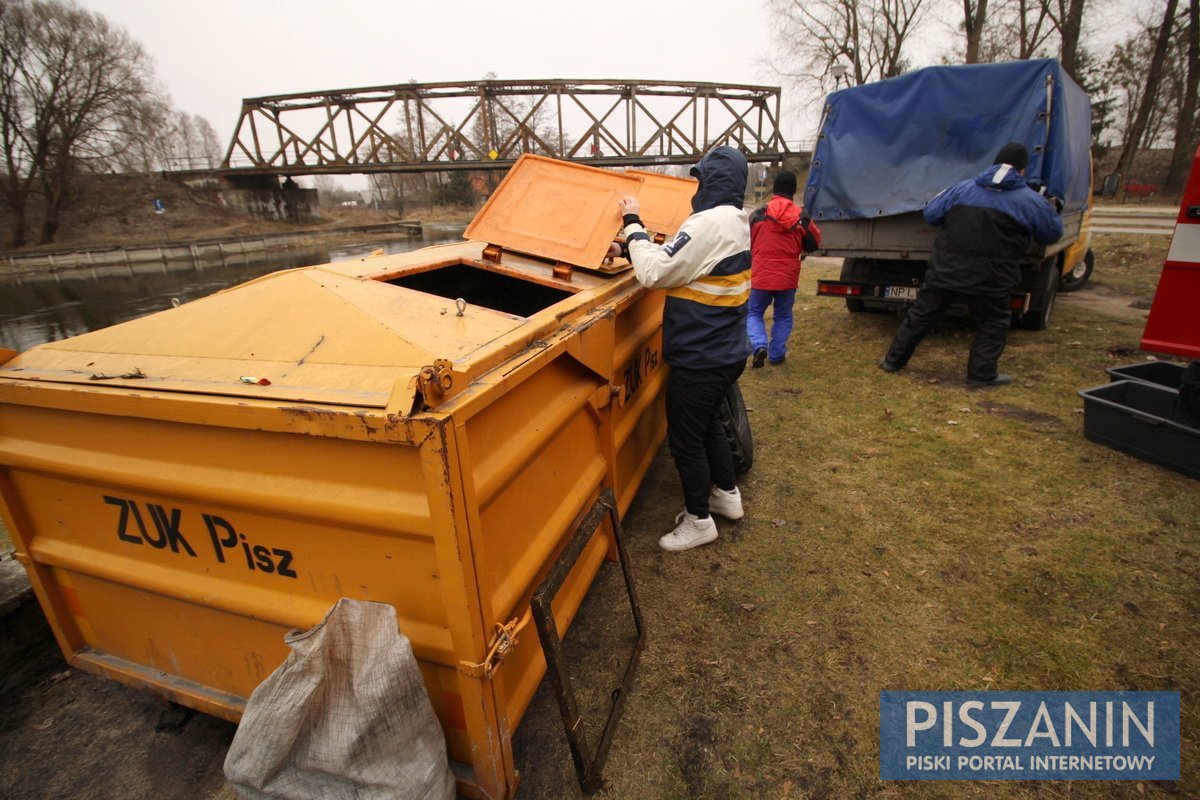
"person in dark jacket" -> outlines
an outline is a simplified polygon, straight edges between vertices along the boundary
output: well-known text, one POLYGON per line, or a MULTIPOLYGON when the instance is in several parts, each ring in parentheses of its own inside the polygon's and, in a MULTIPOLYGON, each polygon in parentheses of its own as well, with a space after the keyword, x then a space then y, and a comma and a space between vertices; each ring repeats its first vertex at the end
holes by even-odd
POLYGON ((690 173, 699 180, 689 216, 669 243, 655 246, 638 216, 640 208, 636 197, 625 197, 619 203, 629 255, 637 280, 650 289, 666 289, 663 317, 663 356, 670 368, 666 391, 668 443, 684 489, 685 509, 676 518, 676 528, 658 540, 661 548, 678 552, 714 541, 719 533, 710 512, 738 520, 744 514, 736 479, 733 456, 717 411, 730 386, 741 376, 749 352, 746 328, 746 304, 750 289, 749 227, 743 202, 749 166, 743 154, 731 147, 719 146, 710 151, 690 173))
POLYGON ((1008 143, 999 150, 994 165, 977 176, 949 187, 929 202, 924 211, 925 221, 940 227, 924 282, 879 367, 888 372, 896 372, 906 365, 925 334, 955 300, 964 301, 976 323, 976 331, 967 366, 967 382, 974 385, 1002 385, 1011 383, 1011 376, 998 373, 998 361, 1004 349, 1011 318, 1009 299, 1021 280, 1020 262, 1032 240, 1046 246, 1061 238, 1064 227, 1051 202, 1028 186, 1023 173, 1028 164, 1028 150, 1019 143, 1008 143))
POLYGON ((788 339, 793 327, 793 307, 803 255, 814 250, 820 245, 820 230, 793 201, 797 186, 796 175, 783 170, 774 179, 771 201, 751 214, 750 219, 752 266, 747 325, 753 356, 751 367, 760 368, 767 359, 773 366, 783 363, 786 357, 788 339), (772 324, 769 341, 764 321, 765 310, 773 305, 772 324))

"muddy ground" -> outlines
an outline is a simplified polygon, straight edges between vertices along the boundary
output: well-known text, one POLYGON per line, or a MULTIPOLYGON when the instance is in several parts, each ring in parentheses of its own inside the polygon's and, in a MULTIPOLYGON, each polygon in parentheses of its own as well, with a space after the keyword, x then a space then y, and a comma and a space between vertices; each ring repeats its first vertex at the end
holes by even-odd
MULTIPOLYGON (((7 800, 234 800, 236 795, 224 779, 222 766, 237 726, 170 704, 142 692, 66 665, 36 599, 29 599, 0 621, 0 787, 0 798, 7 800)), ((524 777, 518 800, 580 797, 555 697, 544 679, 513 741, 517 768, 524 777)), ((633 625, 626 606, 613 613, 612 598, 620 596, 620 573, 607 565, 592 589, 568 642, 570 663, 579 664, 597 653, 592 641, 614 642, 623 654, 633 625)), ((659 515, 654 497, 675 491, 677 480, 666 452, 659 453, 625 521, 626 536, 652 542, 659 515)), ((590 699, 595 721, 604 707, 606 687, 617 684, 595 679, 590 699)), ((624 664, 600 655, 610 666, 615 663, 618 675, 624 664)), ((599 740, 599 729, 590 730, 591 742, 599 740)))

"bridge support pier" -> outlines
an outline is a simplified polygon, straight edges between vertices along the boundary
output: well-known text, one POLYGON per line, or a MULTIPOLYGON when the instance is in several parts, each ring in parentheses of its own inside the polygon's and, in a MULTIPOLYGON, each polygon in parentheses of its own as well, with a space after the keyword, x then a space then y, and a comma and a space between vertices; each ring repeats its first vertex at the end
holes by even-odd
POLYGON ((251 216, 295 223, 306 223, 320 219, 318 197, 318 190, 301 188, 290 176, 281 181, 273 175, 248 175, 244 176, 228 176, 223 183, 220 194, 226 204, 251 216))

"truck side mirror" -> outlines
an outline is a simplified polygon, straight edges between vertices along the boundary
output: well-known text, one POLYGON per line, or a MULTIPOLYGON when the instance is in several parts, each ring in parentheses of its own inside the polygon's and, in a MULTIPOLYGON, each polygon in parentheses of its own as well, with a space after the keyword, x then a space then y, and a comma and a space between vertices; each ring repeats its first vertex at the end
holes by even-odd
POLYGON ((1104 177, 1100 191, 1100 195, 1105 198, 1110 198, 1116 195, 1120 187, 1121 173, 1110 173, 1104 177))

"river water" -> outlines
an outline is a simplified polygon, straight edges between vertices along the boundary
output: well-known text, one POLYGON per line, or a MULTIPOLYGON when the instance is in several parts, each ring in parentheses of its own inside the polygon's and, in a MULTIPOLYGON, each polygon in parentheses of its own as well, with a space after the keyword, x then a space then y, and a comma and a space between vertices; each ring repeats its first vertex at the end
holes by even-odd
POLYGON ((273 257, 229 255, 204 262, 183 261, 155 264, 86 268, 39 275, 0 278, 0 348, 22 351, 46 342, 60 340, 169 308, 174 300, 187 302, 280 269, 354 259, 381 247, 388 253, 407 252, 434 244, 461 241, 463 226, 425 226, 423 236, 332 248, 288 249, 273 257))

